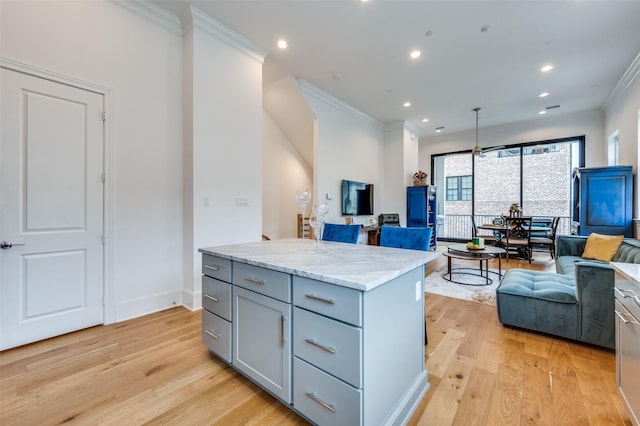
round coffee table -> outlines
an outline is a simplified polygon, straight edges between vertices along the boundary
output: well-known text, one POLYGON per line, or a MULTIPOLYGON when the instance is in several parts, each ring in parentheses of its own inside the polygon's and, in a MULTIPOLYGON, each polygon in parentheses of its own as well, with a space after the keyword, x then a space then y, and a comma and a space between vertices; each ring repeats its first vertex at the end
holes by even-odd
POLYGON ((502 277, 501 268, 501 261, 502 255, 506 253, 505 249, 498 247, 490 246, 486 246, 482 249, 469 249, 466 244, 452 244, 448 246, 448 251, 442 254, 447 257, 447 273, 443 274, 443 278, 448 281, 464 285, 486 286, 492 284, 494 280, 489 277, 488 261, 495 258, 498 258, 498 278, 502 277), (472 268, 456 268, 452 270, 452 259, 479 260, 479 270, 472 268), (486 279, 484 284, 479 284, 459 281, 452 279, 452 273, 457 274, 479 276, 486 279))

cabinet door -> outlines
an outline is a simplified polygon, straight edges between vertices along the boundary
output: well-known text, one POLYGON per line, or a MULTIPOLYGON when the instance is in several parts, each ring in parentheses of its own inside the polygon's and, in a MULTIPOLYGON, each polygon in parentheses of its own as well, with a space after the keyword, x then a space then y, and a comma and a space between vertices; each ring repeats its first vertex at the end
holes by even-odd
POLYGON ((425 186, 407 187, 407 227, 416 226, 427 226, 428 222, 427 213, 428 209, 427 202, 427 187, 425 186))
POLYGON ((233 363, 236 368, 288 404, 291 403, 291 305, 234 285, 233 292, 233 363))

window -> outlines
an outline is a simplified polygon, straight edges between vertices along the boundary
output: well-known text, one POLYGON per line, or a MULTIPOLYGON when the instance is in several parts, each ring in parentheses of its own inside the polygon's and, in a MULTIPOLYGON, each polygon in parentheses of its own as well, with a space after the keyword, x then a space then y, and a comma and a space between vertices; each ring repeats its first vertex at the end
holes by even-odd
POLYGON ((527 215, 543 218, 561 217, 558 233, 570 233, 572 213, 572 172, 577 167, 584 167, 584 135, 568 138, 513 144, 488 150, 480 156, 472 155, 471 150, 437 154, 432 155, 432 179, 437 188, 437 224, 438 238, 447 241, 465 241, 472 237, 471 217, 477 224, 489 223, 495 218, 505 214, 512 203, 518 203, 527 215))
POLYGON ((472 176, 454 176, 452 177, 447 177, 447 201, 467 201, 471 200, 472 194, 472 176))

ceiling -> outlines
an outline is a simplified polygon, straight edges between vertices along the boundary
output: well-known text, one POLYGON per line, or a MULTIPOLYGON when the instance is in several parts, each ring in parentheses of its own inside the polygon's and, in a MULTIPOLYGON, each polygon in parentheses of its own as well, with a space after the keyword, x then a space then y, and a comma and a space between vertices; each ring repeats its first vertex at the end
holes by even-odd
POLYGON ((542 1, 508 0, 501 1, 305 0, 276 1, 152 0, 158 5, 179 16, 190 3, 267 51, 263 72, 263 83, 265 87, 288 75, 303 79, 382 122, 408 121, 418 129, 422 137, 434 135, 437 127, 445 126, 444 133, 468 130, 475 127, 474 107, 480 107, 480 128, 591 110, 602 107, 615 86, 640 52, 640 0, 552 0, 542 1), (289 47, 282 51, 275 44, 281 37, 288 41, 289 47), (415 48, 423 52, 417 60, 410 59, 409 54, 415 48), (539 68, 550 62, 556 68, 543 74, 539 68), (537 97, 543 90, 551 94, 545 98, 537 97), (407 100, 412 106, 402 107, 407 100))

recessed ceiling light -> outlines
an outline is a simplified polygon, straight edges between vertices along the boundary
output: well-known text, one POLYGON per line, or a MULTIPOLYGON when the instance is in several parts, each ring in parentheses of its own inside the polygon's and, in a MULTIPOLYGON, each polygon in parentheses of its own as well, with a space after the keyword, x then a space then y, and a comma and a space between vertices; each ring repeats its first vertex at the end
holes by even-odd
POLYGON ((413 59, 416 59, 421 56, 421 51, 417 50, 415 50, 410 53, 410 57, 413 59))
POLYGON ((288 46, 288 42, 286 40, 282 39, 280 39, 279 41, 278 39, 277 46, 281 49, 286 49, 288 46))
POLYGON ((540 70, 542 72, 548 72, 554 69, 554 66, 550 64, 546 64, 548 65, 544 65, 540 70))
POLYGON ((481 28, 481 32, 489 32, 493 30, 495 28, 491 25, 486 25, 481 28))
POLYGON ((538 97, 543 98, 548 96, 551 94, 548 92, 541 92, 538 96, 538 97))
POLYGON ((546 110, 542 110, 537 113, 540 115, 542 115, 547 113, 547 112, 546 110))
POLYGON ((428 37, 430 37, 433 33, 433 31, 431 30, 429 30, 425 32, 425 36, 428 37))
POLYGON ((411 106, 411 102, 407 102, 409 101, 405 102, 404 102, 403 106, 406 108, 410 107, 411 106))
POLYGON ((334 72, 333 74, 332 72, 332 79, 335 80, 340 80, 344 77, 343 76, 342 74, 338 72, 334 72))
POLYGON ((423 118, 422 121, 424 123, 428 122, 430 120, 427 118, 423 118))
POLYGON ((444 126, 439 126, 441 127, 436 127, 435 131, 438 133, 442 132, 445 128, 444 126))

